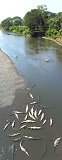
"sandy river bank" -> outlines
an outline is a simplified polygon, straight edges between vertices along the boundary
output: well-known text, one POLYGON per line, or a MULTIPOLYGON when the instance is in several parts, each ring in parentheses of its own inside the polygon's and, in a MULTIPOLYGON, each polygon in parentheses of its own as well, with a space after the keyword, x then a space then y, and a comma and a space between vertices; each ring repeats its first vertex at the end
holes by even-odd
POLYGON ((23 78, 18 75, 16 71, 15 65, 13 64, 8 56, 1 51, 1 48, 0 51, 0 108, 4 107, 5 106, 9 106, 13 104, 14 102, 14 105, 18 105, 19 102, 19 104, 22 103, 22 100, 24 96, 27 92, 26 85, 26 83, 23 78))
POLYGON ((43 37, 41 38, 53 41, 59 45, 62 46, 62 39, 58 38, 54 39, 49 37, 43 37))

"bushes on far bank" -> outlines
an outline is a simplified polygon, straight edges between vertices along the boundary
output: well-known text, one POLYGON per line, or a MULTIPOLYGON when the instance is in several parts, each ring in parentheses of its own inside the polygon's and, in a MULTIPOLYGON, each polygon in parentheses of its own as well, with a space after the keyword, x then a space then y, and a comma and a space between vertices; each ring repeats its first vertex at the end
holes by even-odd
POLYGON ((31 34, 30 33, 30 31, 28 27, 26 26, 21 26, 23 25, 19 26, 11 26, 9 29, 9 31, 13 33, 17 33, 23 35, 31 34))
POLYGON ((46 31, 45 36, 51 37, 55 39, 58 37, 61 38, 62 36, 61 31, 59 32, 55 29, 50 28, 46 31))

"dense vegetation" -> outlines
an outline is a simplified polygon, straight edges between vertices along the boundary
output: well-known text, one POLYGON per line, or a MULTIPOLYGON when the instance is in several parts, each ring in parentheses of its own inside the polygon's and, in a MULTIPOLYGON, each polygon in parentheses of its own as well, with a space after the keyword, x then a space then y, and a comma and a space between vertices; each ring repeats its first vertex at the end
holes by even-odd
POLYGON ((62 12, 56 13, 58 14, 47 11, 47 9, 46 5, 41 5, 40 7, 40 5, 36 8, 38 9, 32 9, 32 10, 27 12, 22 20, 20 17, 16 17, 10 18, 10 17, 5 19, 1 22, 1 26, 4 30, 9 31, 15 33, 26 35, 39 36, 49 36, 55 38, 60 37, 61 39, 62 35, 62 12))

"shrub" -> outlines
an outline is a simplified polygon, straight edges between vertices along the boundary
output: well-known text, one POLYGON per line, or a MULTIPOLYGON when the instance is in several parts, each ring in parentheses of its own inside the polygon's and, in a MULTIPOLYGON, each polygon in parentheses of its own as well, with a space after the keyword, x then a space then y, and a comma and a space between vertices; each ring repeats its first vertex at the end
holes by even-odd
POLYGON ((46 31, 45 35, 47 36, 51 36, 53 38, 57 38, 58 34, 58 31, 55 29, 50 29, 50 28, 46 31))
POLYGON ((30 34, 30 30, 28 28, 26 29, 21 33, 24 35, 29 35, 30 34))
POLYGON ((10 32, 17 33, 21 34, 26 35, 30 33, 29 28, 25 26, 11 26, 9 29, 10 32))

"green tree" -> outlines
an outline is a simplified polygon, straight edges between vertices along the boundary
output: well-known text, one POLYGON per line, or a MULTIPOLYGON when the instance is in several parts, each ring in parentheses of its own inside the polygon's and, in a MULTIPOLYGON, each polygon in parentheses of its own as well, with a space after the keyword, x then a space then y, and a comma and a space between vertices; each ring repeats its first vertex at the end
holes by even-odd
POLYGON ((45 24, 44 20, 42 16, 42 12, 38 9, 32 9, 29 13, 28 11, 24 17, 23 21, 24 25, 28 26, 31 32, 32 33, 36 32, 44 34, 45 30, 45 24))
POLYGON ((7 31, 9 31, 9 27, 12 26, 12 21, 10 17, 9 17, 5 19, 1 22, 1 27, 2 27, 7 31))
POLYGON ((55 18, 55 26, 58 31, 61 29, 62 29, 62 11, 60 14, 59 12, 55 18))
POLYGON ((17 26, 22 24, 22 19, 20 17, 16 16, 17 17, 13 17, 12 20, 12 25, 16 26, 15 25, 17 26))
POLYGON ((48 19, 48 24, 49 28, 55 28, 55 18, 52 18, 48 19))
POLYGON ((47 6, 45 5, 40 5, 36 7, 38 8, 37 9, 43 13, 47 10, 47 6))
POLYGON ((49 16, 48 20, 48 24, 49 28, 54 29, 56 29, 58 32, 61 28, 62 30, 62 12, 61 12, 57 14, 53 14, 53 13, 49 16))

